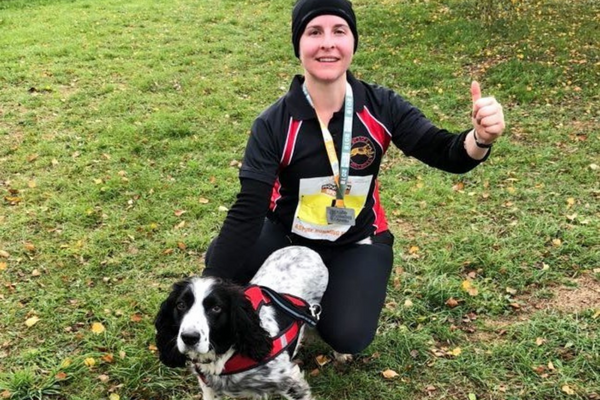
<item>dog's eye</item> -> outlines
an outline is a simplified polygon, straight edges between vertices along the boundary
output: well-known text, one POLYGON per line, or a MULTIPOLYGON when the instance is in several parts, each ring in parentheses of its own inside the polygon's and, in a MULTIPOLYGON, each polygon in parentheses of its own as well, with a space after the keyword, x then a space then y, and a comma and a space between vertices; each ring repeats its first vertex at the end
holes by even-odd
POLYGON ((221 307, 217 305, 218 306, 213 306, 211 309, 212 312, 216 314, 220 313, 222 312, 222 308, 221 307))
POLYGON ((186 302, 180 301, 178 302, 177 302, 176 306, 178 310, 182 311, 186 309, 187 307, 185 303, 186 302))

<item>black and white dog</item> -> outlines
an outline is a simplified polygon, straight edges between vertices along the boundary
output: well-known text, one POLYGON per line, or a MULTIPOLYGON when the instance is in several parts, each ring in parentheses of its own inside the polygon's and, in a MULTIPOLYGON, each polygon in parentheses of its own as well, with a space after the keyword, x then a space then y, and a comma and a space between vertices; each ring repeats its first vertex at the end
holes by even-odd
POLYGON ((302 400, 313 400, 308 384, 299 367, 292 359, 301 342, 305 327, 302 321, 304 315, 315 314, 328 283, 328 271, 319 255, 306 247, 292 246, 274 252, 265 262, 250 283, 248 289, 209 277, 202 278, 196 277, 175 284, 168 298, 163 302, 155 322, 157 347, 163 363, 171 367, 189 366, 198 377, 203 394, 203 400, 218 399, 222 396, 264 398, 272 394, 280 394, 287 399, 302 400))

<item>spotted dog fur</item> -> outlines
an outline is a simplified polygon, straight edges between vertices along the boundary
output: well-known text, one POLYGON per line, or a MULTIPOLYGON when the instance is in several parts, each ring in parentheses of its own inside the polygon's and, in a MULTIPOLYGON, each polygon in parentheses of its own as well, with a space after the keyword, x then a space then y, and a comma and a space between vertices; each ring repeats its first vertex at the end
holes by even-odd
MULTIPOLYGON (((247 397, 264 399, 273 394, 280 394, 287 399, 300 400, 313 400, 309 386, 300 369, 292 360, 301 342, 305 327, 301 330, 299 339, 293 348, 280 354, 274 359, 251 370, 228 375, 220 375, 227 361, 236 352, 258 361, 263 360, 269 353, 272 347, 271 337, 276 336, 282 327, 289 323, 289 317, 271 305, 263 306, 258 314, 252 308, 241 287, 211 277, 195 278, 176 283, 168 298, 163 302, 155 322, 157 332, 156 339, 161 361, 169 367, 188 366, 199 378, 204 400, 216 400, 225 395, 236 398, 247 397)), ((328 283, 328 272, 319 254, 305 247, 291 246, 274 252, 264 263, 250 283, 302 298, 312 305, 319 304, 328 283)))

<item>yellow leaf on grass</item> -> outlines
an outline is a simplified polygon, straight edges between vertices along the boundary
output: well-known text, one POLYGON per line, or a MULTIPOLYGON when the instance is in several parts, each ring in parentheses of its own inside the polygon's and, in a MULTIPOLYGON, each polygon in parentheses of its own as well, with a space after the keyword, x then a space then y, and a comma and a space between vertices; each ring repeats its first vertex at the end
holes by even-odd
POLYGON ((382 374, 385 379, 393 379, 399 376, 399 375, 396 371, 389 369, 386 370, 382 372, 382 374))
POLYGON ((420 248, 417 246, 411 246, 409 249, 409 254, 417 254, 419 252, 420 248))
POLYGON ((1 250, 0 251, 0 257, 5 258, 9 258, 10 256, 10 255, 7 251, 1 250))
POLYGON ((592 317, 594 319, 598 319, 600 316, 600 308, 598 311, 597 309, 592 317))
POLYGON ((92 367, 95 366, 96 362, 95 358, 89 357, 84 360, 84 364, 88 367, 92 367))
POLYGON ((560 247, 562 244, 562 240, 557 238, 555 239, 553 239, 552 242, 553 246, 558 247, 560 247))
POLYGON ((92 328, 91 329, 94 334, 100 334, 104 332, 105 332, 105 328, 102 323, 96 322, 92 324, 92 328))
POLYGON ((3 271, 7 269, 7 264, 4 262, 0 262, 0 271, 3 271))
POLYGON ((570 387, 568 385, 564 385, 563 387, 562 385, 562 391, 566 393, 568 395, 575 395, 575 391, 570 387))
POLYGON ((567 208, 571 208, 576 202, 574 198, 568 198, 567 201, 567 208))
POLYGON ((25 325, 28 327, 31 327, 35 325, 40 319, 36 316, 34 316, 29 318, 25 321, 25 325))
POLYGON ((66 358, 68 359, 63 360, 60 366, 60 368, 65 368, 69 367, 72 363, 72 360, 70 358, 66 358))
POLYGON ((110 400, 120 400, 120 396, 118 395, 119 394, 114 393, 110 394, 109 399, 110 400))
POLYGON ((208 204, 209 202, 209 200, 205 198, 200 198, 199 201, 200 204, 208 204))
POLYGON ((462 349, 459 347, 456 348, 448 352, 448 354, 449 354, 456 357, 460 355, 462 353, 462 349))

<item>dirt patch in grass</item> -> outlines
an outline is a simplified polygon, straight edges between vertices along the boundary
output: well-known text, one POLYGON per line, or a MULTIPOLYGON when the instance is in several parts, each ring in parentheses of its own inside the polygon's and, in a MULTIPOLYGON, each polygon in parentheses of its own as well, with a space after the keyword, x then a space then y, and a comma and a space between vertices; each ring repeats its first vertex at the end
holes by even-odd
POLYGON ((484 327, 473 334, 471 338, 476 341, 487 341, 499 338, 504 335, 506 328, 512 325, 528 321, 534 312, 543 311, 557 311, 567 313, 578 313, 600 306, 600 282, 591 275, 584 275, 573 280, 567 285, 562 285, 550 288, 551 298, 540 298, 532 294, 517 297, 518 303, 523 305, 512 315, 491 320, 483 321, 484 327))
POLYGON ((571 313, 577 313, 600 305, 600 281, 589 275, 585 275, 573 280, 573 286, 562 286, 553 288, 552 292, 554 296, 551 299, 543 300, 532 299, 530 303, 534 309, 541 310, 556 310, 571 313))

